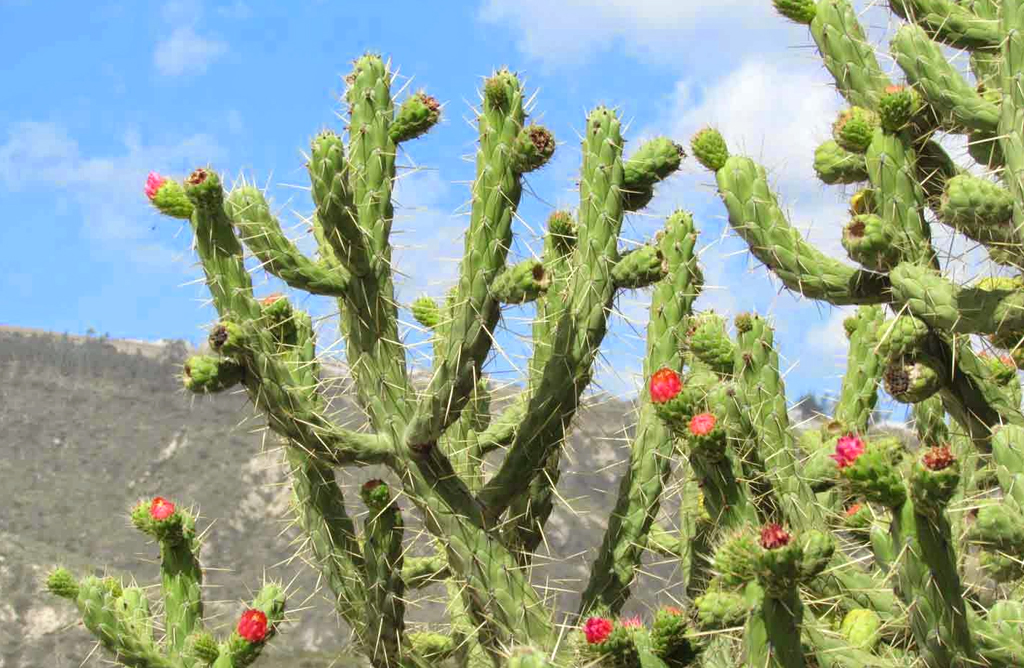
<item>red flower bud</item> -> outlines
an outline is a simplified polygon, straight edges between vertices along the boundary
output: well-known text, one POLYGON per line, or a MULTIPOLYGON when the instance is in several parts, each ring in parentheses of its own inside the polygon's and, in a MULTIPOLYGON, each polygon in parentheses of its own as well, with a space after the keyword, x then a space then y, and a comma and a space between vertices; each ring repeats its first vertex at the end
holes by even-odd
POLYGON ((932 471, 940 471, 947 468, 952 465, 955 459, 948 445, 933 447, 926 451, 922 458, 922 462, 926 468, 932 471))
POLYGON ((602 642, 612 633, 613 627, 613 622, 607 619, 599 617, 591 617, 586 620, 584 627, 585 636, 588 644, 598 644, 602 642))
POLYGON ((691 434, 695 436, 702 436, 711 432, 715 427, 717 420, 713 414, 709 413, 701 413, 694 416, 690 421, 688 427, 691 434))
POLYGON ((682 382, 677 372, 668 368, 662 368, 654 373, 650 379, 650 396, 652 401, 656 403, 663 403, 668 401, 678 395, 682 388, 682 382))
POLYGON ((263 641, 266 636, 267 628, 267 617, 262 611, 255 609, 249 609, 242 614, 237 625, 237 633, 246 640, 252 643, 257 643, 263 641))
POLYGON ((774 549, 782 547, 788 544, 791 539, 791 535, 787 532, 778 524, 773 523, 765 526, 761 529, 760 545, 765 549, 774 549))
POLYGON ((167 519, 176 511, 175 504, 161 497, 154 497, 150 506, 150 514, 153 519, 160 521, 167 519))

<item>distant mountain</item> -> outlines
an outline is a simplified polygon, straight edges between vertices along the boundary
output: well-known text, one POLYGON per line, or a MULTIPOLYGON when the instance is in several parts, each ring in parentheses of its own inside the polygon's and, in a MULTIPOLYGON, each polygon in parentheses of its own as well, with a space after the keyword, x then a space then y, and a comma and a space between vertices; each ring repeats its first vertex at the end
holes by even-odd
MULTIPOLYGON (((64 564, 75 572, 132 576, 143 586, 157 583, 156 547, 128 523, 127 510, 140 499, 159 494, 201 511, 200 529, 209 529, 201 556, 206 571, 206 618, 215 632, 228 633, 244 603, 265 576, 291 584, 288 621, 259 664, 265 667, 319 668, 364 665, 345 654, 349 634, 317 587, 317 574, 301 560, 299 534, 289 523, 290 491, 275 442, 241 390, 204 398, 184 392, 178 379, 185 356, 194 353, 184 341, 152 343, 66 335, 0 326, 0 629, 0 668, 79 666, 95 647, 90 633, 80 627, 74 606, 43 591, 41 580, 54 565, 64 564)), ((534 580, 540 587, 547 583, 560 611, 574 611, 619 488, 635 411, 633 404, 595 395, 581 410, 565 457, 558 489, 561 501, 548 524, 545 545, 535 563, 534 580)), ((680 595, 676 566, 650 554, 626 611, 634 615, 680 595)), ((361 412, 342 394, 344 365, 331 365, 323 371, 331 410, 342 423, 360 424, 361 412)), ((443 587, 413 593, 408 616, 413 627, 445 618, 443 587)), ((344 469, 337 477, 349 489, 386 471, 344 469)), ((405 513, 410 535, 419 535, 413 553, 430 549, 414 511, 405 513)), ((679 494, 669 493, 663 500, 664 523, 671 525, 679 494)), ((354 490, 346 498, 353 515, 366 513, 354 490)), ((97 649, 85 666, 109 665, 105 652, 97 649)))
MULTIPOLYGON (((78 666, 93 650, 92 636, 79 623, 74 606, 43 591, 41 580, 52 566, 63 563, 75 572, 134 576, 142 586, 156 583, 156 547, 128 523, 127 510, 140 499, 160 494, 201 510, 200 528, 210 527, 201 557, 207 572, 207 617, 226 634, 250 593, 267 577, 291 583, 290 618, 260 664, 318 667, 345 651, 349 633, 316 587, 317 575, 297 555, 299 532, 289 526, 289 489, 275 444, 241 391, 200 398, 184 392, 178 379, 183 358, 192 351, 184 342, 154 343, 65 335, 13 327, 0 327, 0 536, 0 668, 78 666)), ((537 559, 536 580, 563 591, 581 589, 616 495, 633 407, 603 398, 580 414, 558 491, 574 508, 560 507, 549 521, 547 539, 552 556, 537 559)), ((443 588, 436 587, 409 606, 413 625, 443 618, 443 588)), ((638 588, 649 593, 631 604, 638 613, 655 601, 674 568, 664 565, 653 568, 638 588)), ((359 423, 361 414, 353 404, 329 389, 330 407, 341 421, 359 423)), ((384 471, 346 469, 338 477, 352 488, 384 471)), ((576 594, 554 593, 564 610, 574 610, 576 594)), ((107 665, 105 652, 97 650, 85 665, 107 665)), ((365 512, 354 491, 347 499, 353 513, 365 512)), ((325 378, 345 373, 343 365, 326 368, 325 378)), ((406 512, 410 532, 419 531, 414 512, 406 512)), ((362 665, 345 660, 335 666, 362 665)), ((428 549, 422 535, 418 548, 428 549)))

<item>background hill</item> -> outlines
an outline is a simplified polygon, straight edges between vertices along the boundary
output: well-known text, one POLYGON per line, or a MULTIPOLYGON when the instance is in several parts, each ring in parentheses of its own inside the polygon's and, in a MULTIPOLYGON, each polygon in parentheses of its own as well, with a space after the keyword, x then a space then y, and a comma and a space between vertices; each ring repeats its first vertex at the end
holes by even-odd
MULTIPOLYGON (((262 432, 263 422, 240 392, 200 398, 184 393, 176 376, 190 348, 182 341, 153 343, 62 335, 3 326, 0 335, 0 559, 0 667, 104 665, 108 656, 94 648, 92 637, 80 624, 73 606, 44 592, 40 580, 53 565, 64 564, 76 572, 133 576, 144 586, 157 582, 156 548, 127 521, 127 510, 139 499, 159 494, 200 510, 200 529, 209 529, 201 556, 207 571, 207 619, 222 632, 229 632, 245 601, 264 576, 290 583, 289 620, 260 665, 306 667, 363 665, 346 655, 348 632, 317 587, 316 573, 301 559, 298 531, 290 526, 289 491, 274 440, 262 432)), ((549 522, 545 555, 536 560, 535 582, 549 585, 562 610, 572 610, 602 536, 604 522, 614 502, 634 406, 595 395, 580 416, 558 489, 563 501, 549 522)), ((673 564, 649 563, 627 611, 638 612, 676 595, 673 564)), ((442 618, 443 592, 438 586, 409 606, 413 624, 442 618)), ((330 408, 344 421, 361 422, 360 412, 344 397, 344 382, 329 381, 330 408)), ((352 487, 383 472, 371 469, 344 471, 338 478, 352 487)), ((352 513, 365 513, 354 491, 347 497, 352 513)), ((324 378, 343 375, 343 367, 326 367, 324 378)), ((417 532, 418 520, 408 511, 405 520, 417 532)), ((667 499, 668 514, 676 507, 676 498, 667 499)), ((416 550, 429 549, 421 535, 416 550)))

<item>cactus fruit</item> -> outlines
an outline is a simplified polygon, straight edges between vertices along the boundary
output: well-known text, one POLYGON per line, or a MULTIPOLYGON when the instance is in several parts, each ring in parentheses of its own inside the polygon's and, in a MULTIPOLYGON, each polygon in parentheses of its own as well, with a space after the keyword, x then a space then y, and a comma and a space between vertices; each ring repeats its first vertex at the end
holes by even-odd
MULTIPOLYGON (((423 388, 412 384, 400 331, 391 242, 398 149, 437 124, 442 105, 421 91, 395 107, 390 64, 375 53, 358 58, 346 80, 347 138, 327 129, 314 137, 308 162, 318 260, 310 259, 285 235, 263 192, 244 182, 228 191, 216 170, 201 166, 180 183, 152 173, 144 192, 159 212, 188 220, 218 319, 210 334, 211 355, 191 357, 183 371, 185 388, 197 394, 241 387, 284 446, 297 521, 357 649, 377 668, 438 665, 528 668, 725 666, 804 666, 1024 666, 1024 641, 1018 631, 1024 538, 1024 418, 1016 366, 1024 363, 1024 282, 1015 274, 957 286, 933 238, 933 225, 947 225, 980 245, 1004 275, 1024 264, 1024 97, 1020 89, 1024 11, 1012 1, 889 0, 889 8, 906 22, 889 45, 908 84, 895 85, 880 65, 849 0, 772 0, 779 13, 807 28, 847 107, 813 156, 816 175, 827 184, 858 184, 843 242, 854 264, 825 255, 791 225, 762 165, 730 151, 722 132, 705 126, 691 138, 692 155, 713 174, 731 225, 756 257, 789 288, 806 298, 858 309, 843 322, 850 350, 836 415, 821 431, 800 436, 790 423, 784 381, 770 323, 753 313, 739 314, 731 337, 721 317, 696 311, 703 285, 694 216, 678 209, 648 242, 628 251, 618 246, 626 214, 642 210, 686 157, 676 141, 656 137, 625 158, 623 125, 615 110, 600 105, 589 113, 581 137, 580 200, 575 210, 551 212, 541 249, 514 263, 525 175, 548 164, 557 146, 551 131, 527 121, 527 94, 517 74, 503 68, 484 80, 477 122, 479 137, 464 257, 443 306, 423 297, 410 305, 414 318, 431 333, 432 370, 423 388), (595 373, 610 313, 623 290, 652 289, 638 418, 615 501, 576 613, 564 621, 531 577, 564 464, 562 450, 595 373), (335 299, 355 394, 368 426, 357 431, 334 422, 323 393, 312 318, 286 298, 256 298, 246 250, 290 288, 335 299), (492 415, 486 369, 506 306, 528 303, 534 308, 533 351, 520 392, 492 415), (650 625, 621 615, 649 550, 680 565, 682 610, 660 609, 650 625), (880 384, 897 400, 911 403, 922 446, 916 454, 867 430, 880 384), (983 571, 1007 583, 1010 598, 983 609, 963 584, 964 537, 978 547, 983 571), (434 584, 447 588, 446 618, 410 633, 404 620, 410 591, 434 584), (361 488, 366 517, 358 527, 334 469, 372 463, 387 471, 361 488), (958 164, 933 137, 936 131, 967 136, 970 156, 984 156, 986 176, 958 164), (438 551, 413 557, 402 516, 419 514, 438 551), (662 504, 674 476, 684 491, 677 528, 664 525, 662 504), (947 61, 942 46, 969 52, 974 85, 947 61), (979 336, 1000 349, 986 359, 973 350, 979 336)), ((270 583, 255 597, 229 637, 218 643, 204 628, 198 537, 193 513, 160 497, 134 506, 131 522, 160 543, 163 638, 156 640, 145 592, 116 578, 76 577, 59 568, 47 576, 47 590, 75 602, 87 628, 126 665, 242 667, 255 662, 283 619, 284 591, 270 583)))

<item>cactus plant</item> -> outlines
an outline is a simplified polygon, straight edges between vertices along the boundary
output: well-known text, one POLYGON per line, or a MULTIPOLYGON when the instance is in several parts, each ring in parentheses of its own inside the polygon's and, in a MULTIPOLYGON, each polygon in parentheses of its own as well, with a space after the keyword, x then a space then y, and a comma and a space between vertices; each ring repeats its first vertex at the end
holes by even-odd
MULTIPOLYGON (((586 116, 577 210, 552 212, 538 258, 516 263, 509 258, 525 174, 543 167, 557 146, 550 131, 527 121, 523 86, 513 71, 497 70, 483 84, 470 218, 458 278, 442 304, 422 296, 408 307, 433 344, 432 372, 424 388, 412 384, 399 334, 390 242, 396 147, 428 133, 442 107, 422 91, 395 108, 388 64, 374 53, 359 57, 347 79, 348 141, 328 129, 315 136, 308 161, 319 259, 308 259, 285 237, 262 192, 244 183, 226 191, 217 172, 202 166, 181 182, 153 174, 144 191, 157 210, 190 223, 218 318, 209 335, 211 354, 189 359, 182 375, 187 390, 212 394, 240 385, 285 447, 296 514, 338 611, 373 666, 688 666, 781 666, 1024 666, 1024 642, 1013 627, 1023 608, 1017 595, 984 610, 963 582, 964 559, 973 551, 999 581, 1019 585, 1024 544, 1024 421, 1014 363, 1024 330, 1021 284, 1011 278, 958 287, 942 275, 928 215, 985 245, 993 262, 1012 267, 1024 255, 1017 230, 1024 221, 1020 29, 1024 13, 1019 1, 889 0, 892 11, 907 20, 891 44, 908 84, 895 86, 884 74, 848 0, 772 0, 782 15, 807 26, 849 106, 813 158, 824 183, 871 183, 854 196, 844 244, 858 268, 828 257, 801 238, 786 219, 760 165, 731 153, 721 132, 705 127, 690 142, 695 159, 714 173, 731 225, 786 286, 808 298, 859 308, 845 323, 850 352, 835 417, 820 429, 800 434, 791 426, 771 323, 751 312, 733 319, 696 310, 703 282, 692 215, 678 209, 646 245, 624 252, 616 243, 625 214, 647 206, 655 186, 679 168, 685 152, 669 138, 654 138, 625 157, 618 113, 600 106, 586 116), (615 503, 577 608, 564 624, 529 578, 562 467, 561 452, 608 327, 608 315, 619 292, 650 287, 652 296, 637 422, 615 503), (256 298, 244 248, 291 288, 336 299, 357 401, 367 416, 368 432, 341 427, 327 415, 311 318, 285 297, 256 298), (523 388, 500 413, 491 416, 485 366, 505 304, 534 304, 533 350, 523 388), (676 607, 666 606, 648 619, 621 616, 646 551, 677 561, 684 574, 676 607), (921 449, 868 432, 881 383, 897 400, 912 403, 921 449), (437 583, 446 586, 448 619, 425 632, 406 629, 405 591, 437 583), (933 138, 938 130, 968 134, 1003 183, 967 175, 933 138), (369 480, 360 492, 369 513, 360 532, 334 470, 370 464, 386 466, 392 481, 369 480), (420 516, 438 551, 432 556, 407 557, 401 497, 420 516), (971 51, 977 91, 944 61, 940 43, 971 51), (662 521, 663 498, 672 475, 687 489, 676 528, 662 521), (976 355, 966 334, 984 334, 1010 351, 1007 358, 976 355), (967 513, 995 484, 1002 500, 967 513), (489 473, 481 464, 491 454, 497 466, 489 473)), ((162 541, 167 640, 154 642, 144 595, 113 582, 52 573, 50 591, 77 600, 90 629, 127 665, 248 665, 280 619, 279 598, 258 597, 230 640, 218 644, 203 628, 188 516, 155 502, 151 514, 135 509, 136 524, 162 541)))

